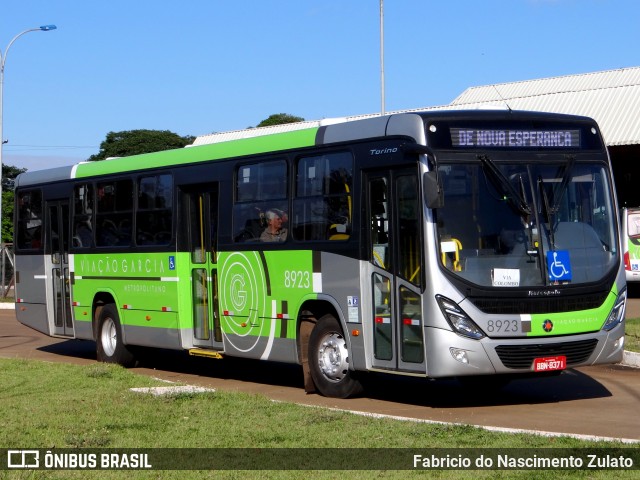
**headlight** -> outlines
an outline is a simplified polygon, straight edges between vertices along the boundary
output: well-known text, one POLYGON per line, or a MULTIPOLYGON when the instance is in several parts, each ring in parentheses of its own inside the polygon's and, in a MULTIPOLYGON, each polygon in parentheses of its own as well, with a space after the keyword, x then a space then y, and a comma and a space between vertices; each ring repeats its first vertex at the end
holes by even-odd
POLYGON ((618 297, 615 304, 602 328, 602 329, 606 331, 610 331, 623 321, 625 314, 625 310, 627 294, 627 288, 625 287, 621 292, 618 297))
POLYGON ((485 335, 482 331, 468 316, 456 303, 445 297, 436 294, 436 299, 446 319, 454 331, 460 335, 474 339, 479 339, 484 337, 485 335))

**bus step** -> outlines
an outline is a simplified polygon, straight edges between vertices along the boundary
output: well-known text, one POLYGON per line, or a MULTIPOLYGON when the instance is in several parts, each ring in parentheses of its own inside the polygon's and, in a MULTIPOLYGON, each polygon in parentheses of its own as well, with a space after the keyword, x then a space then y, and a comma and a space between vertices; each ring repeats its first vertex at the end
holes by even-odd
POLYGON ((194 356, 211 358, 218 359, 222 359, 224 358, 222 354, 220 352, 211 350, 195 348, 193 349, 189 349, 189 355, 194 356))

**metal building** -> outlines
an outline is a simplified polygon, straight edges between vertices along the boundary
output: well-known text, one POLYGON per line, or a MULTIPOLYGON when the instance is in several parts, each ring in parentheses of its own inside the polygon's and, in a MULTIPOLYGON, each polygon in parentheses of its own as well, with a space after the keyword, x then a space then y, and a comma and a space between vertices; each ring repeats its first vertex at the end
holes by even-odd
POLYGON ((636 164, 640 159, 640 66, 606 71, 474 87, 469 87, 447 107, 468 108, 507 107, 516 110, 531 110, 583 115, 594 118, 600 126, 611 156, 618 195, 621 206, 635 207, 640 205, 640 191, 636 164))

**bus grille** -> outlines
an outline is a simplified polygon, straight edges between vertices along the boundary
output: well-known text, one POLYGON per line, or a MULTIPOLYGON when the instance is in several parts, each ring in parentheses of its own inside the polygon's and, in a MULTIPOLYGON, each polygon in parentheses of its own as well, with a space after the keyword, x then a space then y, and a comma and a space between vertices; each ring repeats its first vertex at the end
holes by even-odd
POLYGON ((598 342, 596 338, 589 340, 548 344, 526 345, 501 345, 496 347, 496 351, 501 361, 507 368, 518 369, 530 369, 535 358, 554 356, 566 356, 568 366, 578 364, 587 360, 594 350, 598 342))
POLYGON ((604 303, 609 292, 607 291, 602 291, 598 292, 593 292, 586 295, 556 297, 552 298, 504 298, 494 299, 475 297, 469 297, 469 300, 479 309, 484 313, 493 314, 513 314, 528 313, 530 314, 575 311, 596 308, 600 307, 604 303))

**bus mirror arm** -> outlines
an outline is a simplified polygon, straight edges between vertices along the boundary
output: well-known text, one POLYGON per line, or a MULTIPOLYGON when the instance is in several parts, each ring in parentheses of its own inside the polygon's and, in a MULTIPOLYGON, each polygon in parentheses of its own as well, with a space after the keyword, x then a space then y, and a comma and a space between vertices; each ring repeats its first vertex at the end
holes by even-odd
POLYGON ((405 143, 401 145, 402 150, 406 153, 411 154, 422 154, 426 155, 432 160, 435 165, 435 155, 433 151, 430 147, 416 143, 412 142, 413 143, 405 143))
POLYGON ((440 179, 436 157, 432 149, 426 146, 415 143, 402 144, 402 148, 405 153, 416 154, 423 154, 427 156, 428 164, 430 170, 424 174, 423 183, 424 195, 427 207, 432 209, 444 207, 444 194, 442 184, 440 179))

